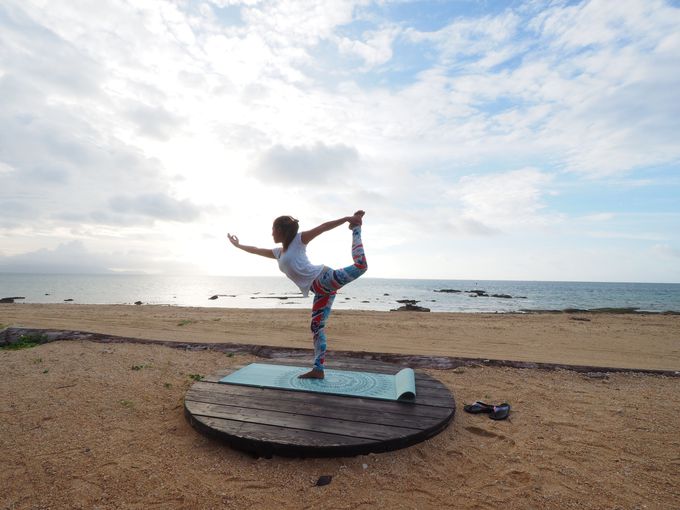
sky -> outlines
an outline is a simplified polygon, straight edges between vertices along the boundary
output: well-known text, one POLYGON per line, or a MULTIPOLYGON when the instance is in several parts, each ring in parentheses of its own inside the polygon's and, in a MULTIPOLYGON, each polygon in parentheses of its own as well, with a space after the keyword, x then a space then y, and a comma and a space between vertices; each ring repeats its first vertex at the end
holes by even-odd
MULTIPOLYGON (((272 248, 271 223, 279 215, 294 215, 304 230, 364 208, 366 214, 362 233, 371 277, 400 278, 680 282, 680 2, 667 0, 519 1, 466 0, 432 1, 380 0, 33 1, 4 0, 0 5, 0 272, 125 272, 159 274, 280 275, 275 261, 234 249, 225 236, 236 233, 243 244, 272 248)), ((308 247, 309 260, 336 268, 351 264, 349 231, 343 226, 317 237, 308 247)))

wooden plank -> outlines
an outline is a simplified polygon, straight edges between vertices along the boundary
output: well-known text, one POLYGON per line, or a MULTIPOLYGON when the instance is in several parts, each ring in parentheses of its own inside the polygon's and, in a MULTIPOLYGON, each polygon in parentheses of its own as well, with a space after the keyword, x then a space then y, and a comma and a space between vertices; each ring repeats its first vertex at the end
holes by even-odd
POLYGON ((273 395, 249 396, 219 395, 209 392, 190 391, 186 397, 186 401, 200 402, 241 408, 269 410, 312 416, 322 416, 328 418, 343 419, 366 423, 373 423, 392 426, 402 426, 407 423, 410 428, 425 429, 434 426, 448 415, 444 411, 437 417, 400 414, 383 411, 377 412, 372 408, 364 406, 360 408, 351 405, 339 406, 323 404, 314 404, 306 401, 303 405, 291 405, 290 401, 282 400, 273 395))
POLYGON ((211 428, 216 432, 236 438, 248 440, 265 444, 270 443, 276 443, 281 445, 294 446, 324 447, 370 445, 376 441, 361 438, 320 432, 294 429, 284 430, 276 426, 253 423, 247 423, 221 418, 198 416, 193 419, 211 428))
POLYGON ((353 421, 313 416, 306 416, 280 412, 254 409, 248 409, 189 401, 185 401, 185 408, 194 416, 202 416, 269 425, 290 429, 330 433, 375 440, 383 440, 407 436, 419 432, 419 429, 404 427, 390 426, 366 423, 359 424, 353 421))
POLYGON ((214 389, 201 386, 192 387, 187 393, 186 399, 213 401, 217 403, 228 403, 236 399, 251 399, 276 400, 289 407, 318 406, 323 408, 352 409, 360 412, 377 413, 388 413, 406 419, 413 417, 429 417, 439 419, 451 412, 454 406, 449 407, 423 406, 417 404, 331 396, 319 394, 256 388, 233 385, 215 385, 214 389))
MULTIPOLYGON (((442 407, 449 408, 455 406, 455 402, 451 397, 449 392, 443 386, 443 391, 439 392, 425 392, 425 394, 417 394, 415 401, 392 401, 353 396, 349 395, 336 395, 325 393, 317 393, 298 390, 279 388, 262 388, 250 386, 252 388, 264 390, 279 391, 283 397, 288 398, 288 394, 316 395, 320 398, 327 399, 335 398, 346 399, 360 399, 369 402, 393 402, 405 405, 412 405, 442 407)), ((205 382, 208 384, 213 384, 218 387, 229 386, 249 387, 242 385, 205 382)))
POLYGON ((248 386, 214 383, 202 381, 193 384, 192 389, 197 389, 214 392, 218 394, 249 395, 261 395, 265 391, 277 392, 276 398, 303 403, 310 403, 328 406, 339 406, 350 405, 357 407, 371 409, 375 412, 387 411, 428 416, 439 416, 441 412, 426 408, 431 407, 436 407, 450 408, 455 407, 455 402, 446 388, 442 386, 443 390, 440 396, 429 399, 436 404, 431 406, 429 402, 417 396, 416 402, 378 400, 299 391, 252 387, 248 386))

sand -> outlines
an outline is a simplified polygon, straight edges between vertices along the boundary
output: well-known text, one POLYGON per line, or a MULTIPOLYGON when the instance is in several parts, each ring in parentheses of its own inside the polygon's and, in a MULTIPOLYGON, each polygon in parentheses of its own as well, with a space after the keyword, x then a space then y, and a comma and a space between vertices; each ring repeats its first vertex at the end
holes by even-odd
MULTIPOLYGON (((680 315, 602 314, 483 314, 343 311, 333 311, 328 325, 329 349, 389 353, 449 356, 633 368, 680 370, 680 315)), ((310 349, 309 312, 305 310, 198 308, 163 306, 39 304, 0 304, 0 324, 19 326, 78 330, 147 339, 204 342, 233 342, 310 349)))
MULTIPOLYGON (((0 508, 626 508, 680 508, 680 378, 624 373, 594 379, 575 372, 483 367, 425 371, 443 382, 457 398, 458 408, 453 423, 440 435, 410 448, 382 454, 336 459, 256 459, 197 433, 184 419, 182 404, 193 374, 204 374, 256 360, 252 356, 190 351, 147 345, 60 341, 18 351, 0 351, 0 508), (462 412, 462 404, 479 399, 510 402, 514 408, 509 420, 498 422, 462 412), (321 474, 333 476, 330 486, 313 486, 321 474)), ((516 316, 337 312, 330 338, 345 349, 480 356, 562 362, 678 369, 678 317, 589 315, 591 322, 575 321, 566 316, 516 316), (581 353, 570 345, 575 342, 586 351, 581 353)), ((281 311, 51 305, 0 305, 0 324, 84 330, 127 336, 190 341, 248 341, 305 348, 306 314, 292 310, 281 311)))

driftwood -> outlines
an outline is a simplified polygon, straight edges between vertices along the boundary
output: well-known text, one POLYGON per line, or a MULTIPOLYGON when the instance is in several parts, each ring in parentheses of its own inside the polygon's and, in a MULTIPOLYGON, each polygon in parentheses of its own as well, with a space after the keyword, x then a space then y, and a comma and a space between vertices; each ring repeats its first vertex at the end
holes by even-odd
MULTIPOLYGON (((266 358, 306 358, 312 356, 312 349, 294 348, 235 343, 183 342, 156 340, 114 336, 105 334, 76 331, 10 327, 0 331, 0 347, 20 341, 21 337, 41 338, 40 343, 56 341, 81 340, 107 344, 126 343, 156 345, 192 351, 206 350, 228 353, 244 353, 266 358)), ((596 378, 608 373, 636 373, 672 377, 680 377, 680 370, 668 370, 591 366, 519 361, 494 359, 398 354, 361 351, 347 351, 333 350, 334 355, 339 357, 381 361, 413 368, 452 369, 460 367, 504 367, 524 369, 559 370, 568 370, 586 374, 587 376, 596 378)))

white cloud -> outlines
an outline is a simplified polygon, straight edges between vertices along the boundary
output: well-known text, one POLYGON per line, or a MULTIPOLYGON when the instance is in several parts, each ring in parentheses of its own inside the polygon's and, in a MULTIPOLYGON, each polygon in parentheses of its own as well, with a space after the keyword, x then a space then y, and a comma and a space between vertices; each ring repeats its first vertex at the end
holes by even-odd
POLYGON ((312 146, 301 146, 288 148, 278 145, 270 148, 263 155, 256 168, 256 175, 265 182, 272 181, 307 188, 312 188, 320 183, 342 182, 353 169, 358 161, 359 157, 356 149, 343 145, 327 145, 319 142, 312 146))
POLYGON ((356 55, 364 61, 363 71, 368 71, 374 67, 382 65, 390 61, 393 55, 392 44, 401 31, 398 27, 390 27, 375 31, 366 32, 360 40, 341 37, 337 39, 338 50, 342 53, 352 55, 356 55))
POLYGON ((153 273, 164 271, 185 272, 197 271, 189 264, 179 264, 154 253, 139 251, 118 249, 112 252, 106 252, 92 251, 82 240, 73 240, 59 244, 53 248, 44 248, 12 256, 0 256, 0 271, 7 272, 35 272, 58 273, 112 273, 120 270, 153 273))
POLYGON ((666 244, 656 244, 652 247, 652 251, 656 254, 668 258, 680 258, 680 248, 674 247, 670 245, 666 244))
POLYGON ((543 197, 551 180, 550 176, 536 169, 529 168, 495 174, 476 176, 468 176, 461 178, 458 186, 449 190, 448 195, 460 201, 462 206, 462 214, 465 218, 474 220, 480 224, 500 228, 545 224, 551 220, 541 213, 545 206, 543 197))
POLYGON ((198 219, 201 211, 198 207, 187 200, 177 200, 162 194, 144 194, 133 196, 115 196, 111 198, 110 203, 111 208, 114 212, 126 215, 138 215, 173 221, 189 222, 198 219))

